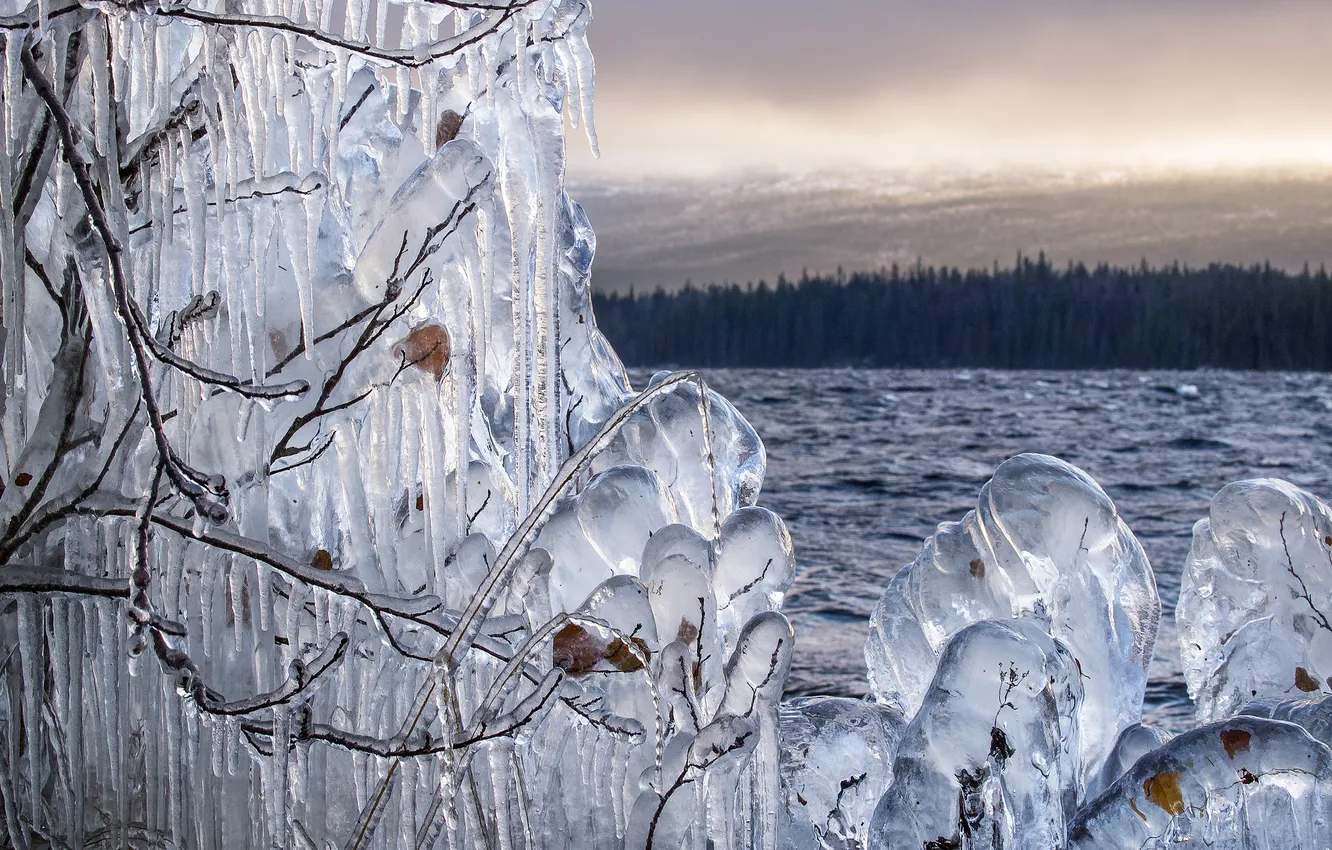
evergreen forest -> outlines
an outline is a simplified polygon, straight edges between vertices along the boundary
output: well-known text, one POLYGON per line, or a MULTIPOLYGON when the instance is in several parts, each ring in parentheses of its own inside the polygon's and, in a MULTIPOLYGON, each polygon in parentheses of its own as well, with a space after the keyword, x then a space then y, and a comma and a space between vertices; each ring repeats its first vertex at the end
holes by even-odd
POLYGON ((875 272, 802 277, 796 283, 780 277, 775 284, 686 285, 676 292, 598 294, 594 303, 598 324, 627 365, 723 367, 964 367, 1070 369, 1147 368, 1201 368, 1305 370, 1332 370, 1332 282, 1324 268, 1293 273, 1268 265, 1150 266, 1145 262, 1132 268, 1077 264, 1056 268, 1044 257, 1019 257, 1011 268, 971 269, 925 266, 882 268, 875 272))

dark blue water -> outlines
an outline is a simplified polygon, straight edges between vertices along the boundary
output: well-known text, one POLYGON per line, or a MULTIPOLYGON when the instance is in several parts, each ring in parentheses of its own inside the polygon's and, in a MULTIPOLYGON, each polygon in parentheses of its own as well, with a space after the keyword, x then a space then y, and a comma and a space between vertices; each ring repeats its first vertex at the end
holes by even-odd
POLYGON ((862 695, 868 690, 862 648, 872 607, 894 572, 912 559, 938 522, 958 519, 973 506, 979 489, 1002 460, 1026 450, 1053 454, 1083 468, 1103 486, 1142 543, 1156 571, 1164 608, 1147 700, 1148 719, 1176 731, 1189 720, 1192 711, 1179 672, 1179 652, 1173 617, 1181 567, 1190 546, 1192 524, 1205 515, 1210 498, 1226 482, 1253 477, 1281 477, 1324 497, 1332 493, 1332 375, 1207 372, 1051 372, 839 370, 719 370, 706 373, 710 383, 732 401, 757 428, 769 452, 768 476, 761 502, 785 517, 794 538, 801 571, 784 607, 797 628, 797 654, 788 694, 862 695))

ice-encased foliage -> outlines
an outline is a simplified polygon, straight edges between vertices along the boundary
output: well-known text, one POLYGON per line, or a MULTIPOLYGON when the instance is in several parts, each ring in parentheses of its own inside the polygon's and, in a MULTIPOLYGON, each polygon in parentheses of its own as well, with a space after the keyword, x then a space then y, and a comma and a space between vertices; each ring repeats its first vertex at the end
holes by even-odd
POLYGON ((947 846, 1044 849, 1062 845, 1067 819, 1076 808, 1080 789, 1079 710, 1084 697, 1081 677, 1070 651, 1032 620, 983 621, 966 626, 948 640, 921 708, 903 734, 892 768, 892 783, 872 814, 869 847, 876 848, 947 846))
POLYGON ((1186 561, 1177 613, 1185 679, 1201 722, 1227 717, 1252 700, 1332 692, 1332 511, 1318 498, 1286 482, 1271 478, 1230 483, 1213 498, 1208 517, 1195 524, 1192 547, 1186 561))
POLYGON ((878 703, 822 698, 779 705, 796 638, 780 607, 796 563, 782 519, 756 503, 766 467, 762 443, 740 414, 693 373, 658 374, 637 396, 593 317, 589 283, 596 241, 584 211, 564 193, 564 120, 584 125, 594 147, 588 0, 250 0, 128 4, 0 1, 0 641, 0 843, 10 847, 677 848, 1057 847, 1094 842, 1205 839, 1219 845, 1327 846, 1329 761, 1326 740, 1328 548, 1328 509, 1286 484, 1242 484, 1222 492, 1196 542, 1180 619, 1199 654, 1188 669, 1205 718, 1245 707, 1247 714, 1166 742, 1138 721, 1159 608, 1150 566, 1103 491, 1082 472, 1051 458, 1025 454, 1002 465, 964 521, 944 526, 880 600, 866 651, 878 703))
POLYGON ((1048 622, 1048 633, 1066 645, 1080 671, 1086 696, 1078 708, 1083 777, 1098 769, 1121 730, 1138 721, 1161 608, 1153 573, 1139 543, 1115 511, 1112 501, 1088 475, 1064 462, 1044 455, 1022 454, 1002 463, 980 493, 976 509, 957 522, 942 524, 914 562, 896 575, 874 610, 865 651, 871 684, 878 699, 910 715, 920 710, 946 641, 971 623, 1029 616, 1048 622))
POLYGON ((1320 848, 1332 846, 1332 752, 1295 724, 1253 717, 1238 717, 1192 729, 1139 759, 1133 768, 1081 811, 1069 830, 1069 848, 1155 850, 1188 844, 1228 850, 1257 847, 1320 848))
POLYGON ((874 807, 892 780, 893 759, 905 728, 905 718, 892 707, 862 700, 824 696, 793 699, 782 706, 780 714, 781 760, 785 802, 782 850, 864 847, 868 837, 868 827, 874 807))
POLYGON ((108 3, 0 3, 4 58, 0 115, 0 259, 4 386, 0 456, 0 631, 8 649, 0 696, 0 831, 11 846, 622 847, 628 838, 657 846, 776 847, 779 825, 778 704, 794 645, 790 626, 776 609, 795 568, 790 538, 779 518, 754 504, 764 475, 763 445, 739 413, 692 374, 661 375, 637 398, 592 315, 589 280, 596 242, 583 210, 564 193, 564 118, 590 123, 593 73, 586 0, 108 3))
POLYGON ((1238 714, 1266 718, 1294 723, 1302 727, 1317 740, 1332 747, 1332 696, 1327 695, 1317 696, 1312 695, 1282 700, 1274 699, 1256 700, 1244 706, 1238 714))

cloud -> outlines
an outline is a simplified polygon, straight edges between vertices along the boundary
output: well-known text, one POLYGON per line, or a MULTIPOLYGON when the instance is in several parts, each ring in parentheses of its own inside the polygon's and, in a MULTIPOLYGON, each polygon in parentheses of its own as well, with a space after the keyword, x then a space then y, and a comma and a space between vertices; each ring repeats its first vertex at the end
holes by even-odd
POLYGON ((573 145, 575 175, 642 175, 767 169, 814 170, 843 166, 1000 168, 1009 165, 1151 168, 1248 166, 1332 161, 1332 113, 1327 80, 1332 79, 1332 3, 1315 0, 1273 0, 1261 4, 1236 0, 928 0, 824 0, 820 5, 779 0, 671 0, 616 0, 599 4, 591 33, 598 71, 597 113, 605 160, 595 165, 573 145))

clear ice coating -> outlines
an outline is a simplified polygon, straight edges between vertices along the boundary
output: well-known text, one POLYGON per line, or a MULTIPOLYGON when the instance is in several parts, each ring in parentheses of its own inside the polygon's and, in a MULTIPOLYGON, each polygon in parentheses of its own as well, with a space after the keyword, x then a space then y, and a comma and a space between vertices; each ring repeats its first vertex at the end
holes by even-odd
POLYGON ((905 728, 905 718, 893 708, 867 701, 835 697, 820 696, 795 699, 783 704, 780 712, 781 764, 785 799, 783 850, 824 847, 863 847, 867 839, 869 823, 875 805, 892 780, 893 759, 905 728))
POLYGON ((1045 623, 1048 633, 1066 645, 1080 673, 1086 695, 1079 705, 1081 769, 1084 778, 1099 770, 1120 731, 1140 720, 1142 701, 1161 608, 1152 571, 1139 543, 1115 511, 1112 501, 1088 475, 1064 462, 1045 455, 1023 454, 1002 463, 979 494, 977 507, 959 522, 943 523, 914 562, 896 575, 874 610, 865 651, 871 685, 878 699, 911 716, 921 709, 946 641, 973 622, 1031 616, 1045 623))
POLYGON ((1185 679, 1200 722, 1226 718, 1254 699, 1278 699, 1332 693, 1332 511, 1318 498, 1286 482, 1270 478, 1230 483, 1213 498, 1208 517, 1195 524, 1192 546, 1185 565, 1177 614, 1185 679))
POLYGON ((1332 751, 1292 723, 1253 717, 1237 717, 1192 729, 1139 759, 1127 773, 1081 810, 1069 829, 1069 848, 1161 848, 1194 845, 1231 850, 1256 847, 1328 847, 1332 836, 1332 751))
POLYGON ((661 374, 639 395, 594 321, 589 284, 596 241, 584 211, 563 192, 566 114, 596 142, 586 0, 212 2, 120 6, 44 2, 0 5, 4 59, 0 199, 4 390, 0 439, 0 627, 8 657, 0 686, 2 835, 9 846, 372 847, 622 847, 629 836, 650 846, 777 847, 781 794, 778 708, 795 638, 779 607, 796 562, 781 519, 755 504, 765 471, 763 444, 737 411, 693 373, 661 374))
POLYGON ((1084 697, 1081 677, 1071 653, 1038 623, 1030 620, 983 620, 964 627, 949 639, 920 710, 904 731, 892 768, 892 782, 873 812, 868 847, 881 848, 941 846, 1046 848, 1062 845, 1067 818, 1075 809, 1080 789, 1079 710, 1084 697))
POLYGON ((595 141, 589 0, 244 0, 133 4, 0 0, 0 657, 0 846, 255 848, 818 848, 1147 847, 1188 840, 1219 847, 1330 847, 1332 524, 1322 502, 1280 481, 1228 486, 1196 529, 1179 613, 1188 682, 1205 726, 1169 741, 1138 722, 1159 609, 1151 566, 1105 494, 1087 475, 1054 458, 1024 454, 1001 465, 963 521, 945 524, 887 589, 875 612, 865 652, 876 702, 823 697, 781 702, 797 636, 780 608, 797 563, 784 521, 757 503, 767 462, 758 434, 697 372, 659 373, 637 394, 592 315, 590 280, 596 240, 584 211, 564 191, 565 117, 595 141))

